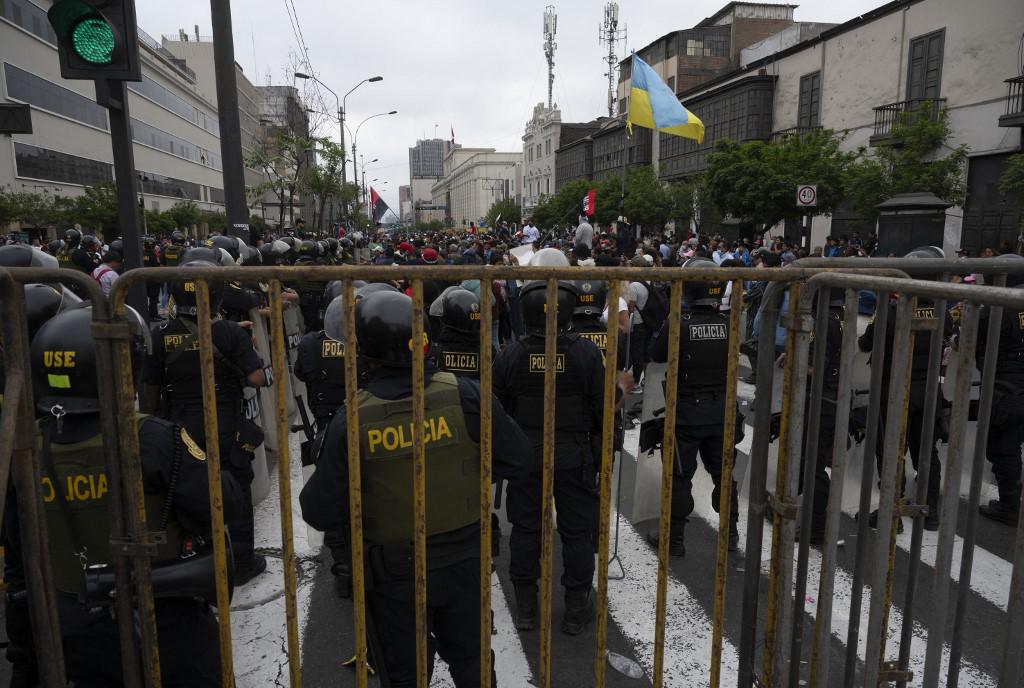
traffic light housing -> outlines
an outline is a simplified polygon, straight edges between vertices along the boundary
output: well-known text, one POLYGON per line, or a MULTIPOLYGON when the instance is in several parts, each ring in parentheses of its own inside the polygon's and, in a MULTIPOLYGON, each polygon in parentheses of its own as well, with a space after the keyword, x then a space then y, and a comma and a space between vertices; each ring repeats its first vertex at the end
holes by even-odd
POLYGON ((57 37, 61 74, 64 79, 110 80, 140 81, 141 77, 134 0, 56 0, 48 12, 48 17, 57 37))

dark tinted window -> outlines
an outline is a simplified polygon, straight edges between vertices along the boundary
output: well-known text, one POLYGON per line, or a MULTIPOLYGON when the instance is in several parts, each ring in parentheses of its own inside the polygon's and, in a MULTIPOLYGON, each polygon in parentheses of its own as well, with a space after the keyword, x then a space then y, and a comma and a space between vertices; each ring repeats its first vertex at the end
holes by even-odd
POLYGON ((209 117, 204 113, 196 108, 187 101, 160 84, 148 77, 143 76, 143 80, 139 82, 128 82, 128 88, 145 97, 215 135, 219 135, 219 123, 216 117, 209 117))
POLYGON ((0 17, 8 20, 52 45, 56 45, 56 37, 49 24, 45 11, 27 0, 0 0, 0 17))
POLYGON ((188 199, 197 201, 201 200, 201 186, 195 183, 149 172, 139 172, 139 189, 145 195, 156 195, 182 199, 188 199))
POLYGON ((8 96, 13 99, 25 102, 40 108, 104 130, 108 130, 107 115, 103 108, 90 99, 70 90, 57 85, 10 64, 4 64, 8 96))
POLYGON ((133 118, 131 121, 133 140, 138 143, 153 147, 176 156, 192 161, 217 170, 223 169, 220 156, 178 137, 133 118))
POLYGON ((15 151, 17 175, 23 177, 71 184, 90 185, 112 181, 112 166, 108 163, 58 152, 22 143, 15 142, 15 151))

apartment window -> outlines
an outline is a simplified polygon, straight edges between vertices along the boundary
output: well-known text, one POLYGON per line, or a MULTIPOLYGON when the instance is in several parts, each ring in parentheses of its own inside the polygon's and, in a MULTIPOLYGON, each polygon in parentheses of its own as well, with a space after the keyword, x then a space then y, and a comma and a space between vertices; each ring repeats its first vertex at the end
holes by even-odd
POLYGON ((800 82, 798 120, 798 126, 802 128, 810 128, 820 126, 821 75, 821 71, 802 76, 800 82))
POLYGON ((908 63, 907 100, 938 98, 940 93, 942 67, 944 47, 944 29, 911 40, 908 63))
POLYGON ((551 140, 547 139, 545 143, 545 154, 550 156, 551 152, 551 140))
POLYGON ((154 173, 140 171, 141 178, 139 184, 140 190, 143 194, 194 200, 202 200, 202 187, 195 183, 154 173))
POLYGON ((541 144, 537 144, 536 147, 536 158, 539 159, 542 155, 542 148, 541 144))
POLYGON ((46 12, 28 0, 0 0, 0 16, 54 46, 57 42, 56 37, 49 23, 46 12))
POLYGON ((107 117, 105 110, 95 102, 75 92, 57 85, 10 64, 4 64, 7 87, 7 93, 10 98, 24 102, 34 106, 104 130, 108 130, 107 117))
POLYGON ((22 177, 70 184, 89 185, 112 181, 112 164, 58 152, 27 144, 15 142, 15 153, 17 176, 22 177))
POLYGON ((686 56, 704 56, 704 48, 702 40, 688 39, 686 43, 686 56))

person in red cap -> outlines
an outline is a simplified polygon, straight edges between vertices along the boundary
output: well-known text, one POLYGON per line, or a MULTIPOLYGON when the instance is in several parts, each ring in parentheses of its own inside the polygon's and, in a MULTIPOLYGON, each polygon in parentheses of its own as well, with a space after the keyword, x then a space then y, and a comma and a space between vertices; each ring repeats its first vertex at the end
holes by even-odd
POLYGON ((438 253, 436 249, 429 247, 422 250, 421 257, 423 262, 429 265, 437 264, 438 258, 438 253))

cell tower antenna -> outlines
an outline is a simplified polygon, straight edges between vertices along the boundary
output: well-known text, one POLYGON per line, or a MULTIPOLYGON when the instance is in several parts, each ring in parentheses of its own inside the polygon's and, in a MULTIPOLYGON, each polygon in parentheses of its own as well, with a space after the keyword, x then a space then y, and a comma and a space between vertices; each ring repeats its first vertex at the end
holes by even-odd
POLYGON ((554 54, 557 47, 555 40, 557 29, 557 17, 554 5, 549 5, 545 7, 544 16, 544 24, 543 29, 544 41, 544 53, 547 60, 548 68, 548 108, 553 108, 554 57, 554 54))
POLYGON ((616 80, 618 61, 616 53, 617 44, 626 40, 627 30, 625 26, 619 29, 619 8, 617 2, 612 1, 605 4, 604 12, 604 20, 599 30, 599 44, 607 46, 608 50, 606 61, 608 69, 604 76, 608 79, 608 117, 614 117, 616 101, 616 80))

